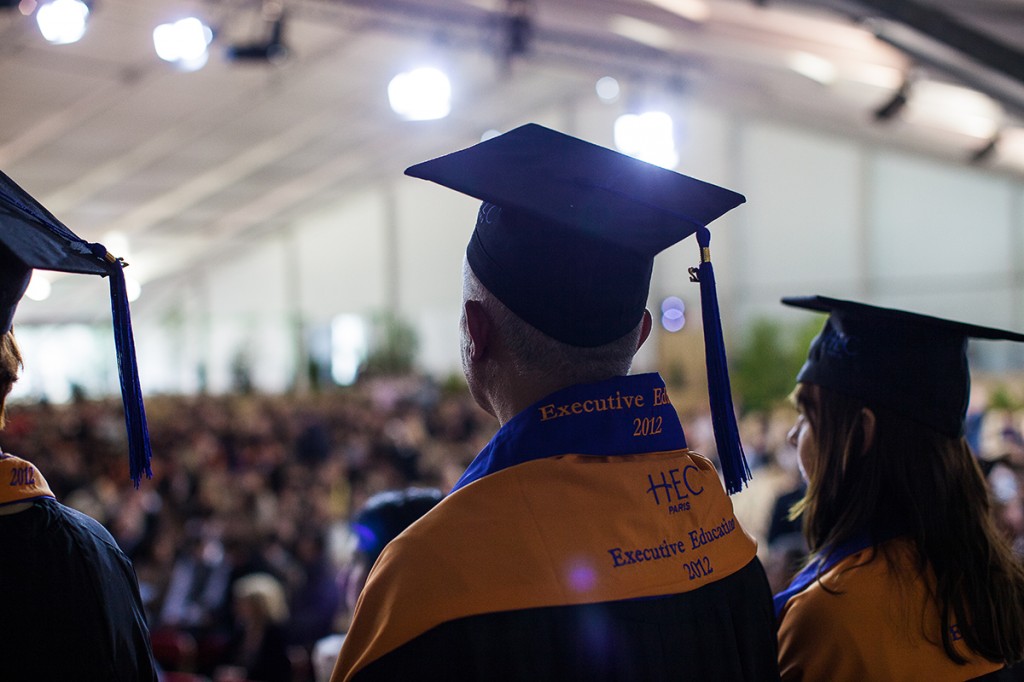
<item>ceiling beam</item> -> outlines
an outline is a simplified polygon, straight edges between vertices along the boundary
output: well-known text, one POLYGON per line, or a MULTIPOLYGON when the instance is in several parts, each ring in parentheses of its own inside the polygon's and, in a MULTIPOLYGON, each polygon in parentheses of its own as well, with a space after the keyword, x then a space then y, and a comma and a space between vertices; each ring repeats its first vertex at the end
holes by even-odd
POLYGON ((858 4, 874 10, 889 18, 904 24, 933 39, 955 49, 980 63, 1024 84, 1024 52, 966 24, 947 12, 926 5, 916 0, 857 0, 858 4))

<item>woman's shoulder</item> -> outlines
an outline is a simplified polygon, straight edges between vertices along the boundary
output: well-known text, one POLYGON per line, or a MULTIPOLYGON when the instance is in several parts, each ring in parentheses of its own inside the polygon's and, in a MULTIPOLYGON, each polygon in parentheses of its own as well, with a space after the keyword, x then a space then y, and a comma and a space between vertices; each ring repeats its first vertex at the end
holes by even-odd
POLYGON ((809 583, 806 589, 796 594, 788 601, 783 615, 796 614, 812 622, 828 621, 832 623, 846 620, 867 626, 882 613, 888 613, 896 603, 905 603, 909 597, 920 598, 926 593, 926 584, 921 573, 914 569, 917 554, 912 543, 903 539, 894 539, 880 545, 872 545, 843 557, 809 583))
POLYGON ((821 582, 825 588, 838 589, 844 587, 881 587, 879 580, 889 579, 915 566, 919 555, 913 542, 909 538, 899 537, 880 543, 871 545, 852 553, 836 562, 822 576, 821 582))
POLYGON ((780 660, 786 670, 818 670, 824 676, 819 679, 846 680, 873 679, 909 680, 922 679, 963 679, 989 672, 997 665, 975 658, 965 667, 953 662, 946 654, 941 644, 941 619, 931 594, 931 571, 921 567, 913 542, 900 538, 855 552, 839 561, 804 590, 789 600, 780 617, 780 660))

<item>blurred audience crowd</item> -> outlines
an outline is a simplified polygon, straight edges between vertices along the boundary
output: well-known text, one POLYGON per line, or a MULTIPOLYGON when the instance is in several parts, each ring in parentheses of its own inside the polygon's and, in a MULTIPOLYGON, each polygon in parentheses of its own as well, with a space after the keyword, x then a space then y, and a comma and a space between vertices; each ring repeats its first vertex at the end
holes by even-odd
MULTIPOLYGON (((103 522, 134 563, 146 605, 156 656, 168 680, 319 682, 312 655, 319 641, 346 630, 353 598, 352 561, 357 539, 349 524, 370 497, 383 491, 425 486, 447 491, 497 428, 495 420, 477 408, 465 390, 443 389, 429 379, 410 377, 369 381, 354 387, 299 397, 248 395, 147 398, 154 476, 134 491, 127 472, 121 402, 81 400, 65 405, 19 403, 9 406, 3 450, 31 460, 43 471, 57 498, 103 522)), ((796 412, 782 407, 771 414, 750 414, 740 420, 744 446, 755 478, 749 487, 733 498, 738 517, 754 536, 775 590, 782 589, 805 556, 799 521, 789 520, 788 509, 804 494, 795 452, 786 437, 796 412)), ((1024 557, 1024 415, 1015 411, 978 409, 971 410, 967 435, 988 478, 998 522, 1024 557)), ((715 456, 709 415, 682 413, 690 448, 715 456)))

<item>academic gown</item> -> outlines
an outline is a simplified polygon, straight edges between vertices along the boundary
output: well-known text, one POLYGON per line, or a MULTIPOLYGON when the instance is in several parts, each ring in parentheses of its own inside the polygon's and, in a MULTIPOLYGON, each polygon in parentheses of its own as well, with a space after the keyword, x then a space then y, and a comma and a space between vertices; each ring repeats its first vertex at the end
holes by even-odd
POLYGON ((779 620, 780 669, 783 681, 861 682, 866 680, 946 682, 983 678, 1004 667, 978 656, 965 647, 962 630, 970 624, 954 623, 949 632, 959 653, 969 660, 960 665, 947 656, 941 642, 941 620, 937 605, 929 593, 930 575, 920 575, 916 565, 916 553, 909 539, 899 538, 887 541, 888 555, 864 542, 854 542, 837 550, 822 569, 814 562, 795 578, 790 588, 774 597, 779 620))
POLYGON ((0 679, 11 682, 32 681, 102 680, 106 682, 157 680, 157 675, 137 579, 129 559, 121 551, 108 531, 97 521, 56 501, 39 471, 30 463, 0 452, 0 505, 31 501, 33 506, 26 510, 0 517, 0 587, 3 591, 2 606, 3 631, 0 635, 0 679))
POLYGON ((778 679, 771 593, 752 538, 740 527, 714 467, 707 459, 686 449, 682 428, 659 376, 650 374, 573 387, 547 397, 508 422, 474 461, 449 496, 385 548, 362 592, 332 680, 355 680, 767 680, 778 679))

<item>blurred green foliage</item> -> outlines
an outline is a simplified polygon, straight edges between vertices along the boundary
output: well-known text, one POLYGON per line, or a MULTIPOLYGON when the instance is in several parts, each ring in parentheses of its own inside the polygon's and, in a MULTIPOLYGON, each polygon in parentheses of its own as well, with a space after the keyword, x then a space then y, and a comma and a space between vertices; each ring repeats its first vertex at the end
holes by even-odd
POLYGON ((993 389, 988 400, 988 407, 992 409, 997 409, 1013 411, 1021 408, 1022 404, 1021 400, 1010 391, 1007 386, 1000 384, 993 389))
POLYGON ((768 411, 782 404, 795 386, 795 378, 807 355, 807 351, 813 338, 821 329, 823 319, 815 318, 799 326, 787 327, 774 320, 762 318, 752 322, 744 337, 743 344, 732 353, 730 375, 733 393, 743 412, 768 411))
POLYGON ((391 376, 409 373, 413 371, 419 343, 418 337, 412 325, 390 312, 383 312, 372 317, 371 324, 371 338, 369 351, 359 373, 368 376, 391 376))

